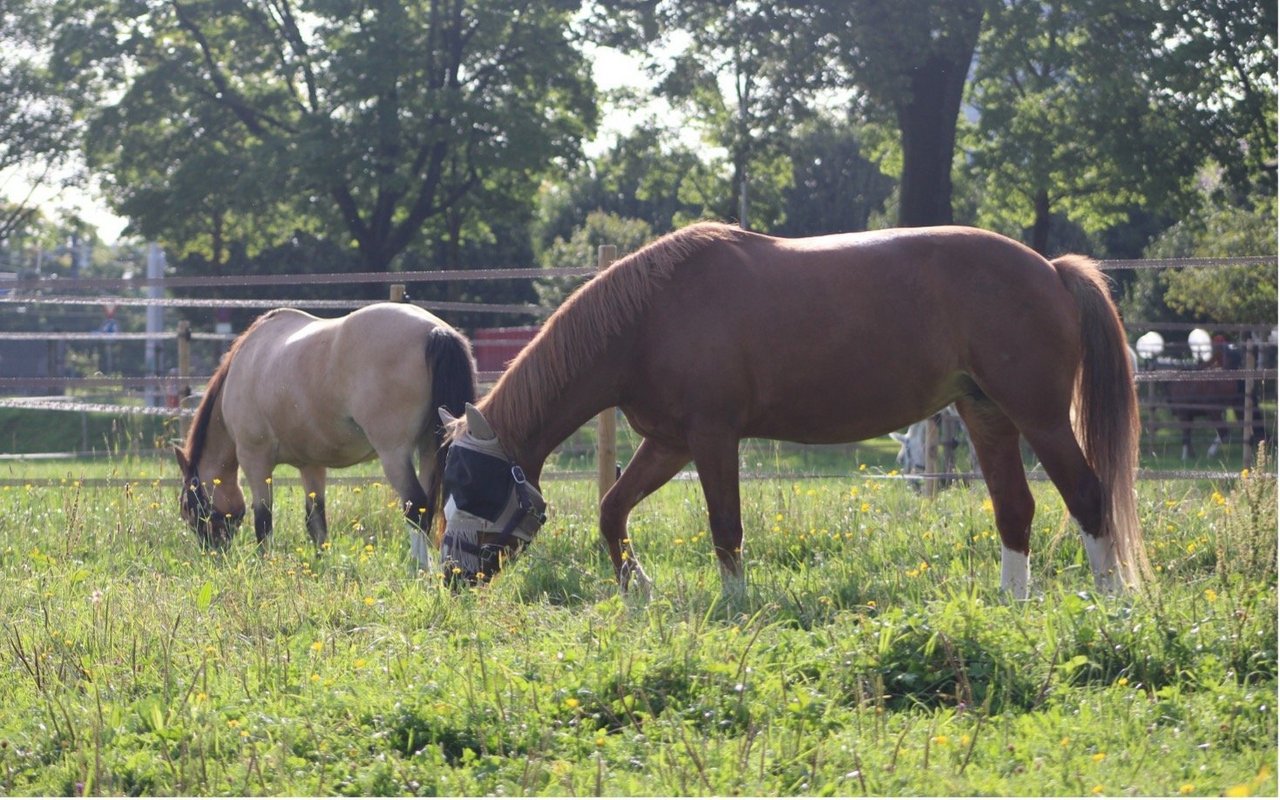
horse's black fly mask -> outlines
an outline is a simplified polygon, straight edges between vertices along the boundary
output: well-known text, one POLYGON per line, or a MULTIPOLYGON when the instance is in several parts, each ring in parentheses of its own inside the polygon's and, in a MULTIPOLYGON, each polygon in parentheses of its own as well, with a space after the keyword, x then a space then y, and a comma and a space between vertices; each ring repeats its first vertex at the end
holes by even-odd
POLYGON ((546 503, 536 488, 528 482, 522 469, 503 453, 496 439, 480 440, 467 433, 453 442, 447 455, 444 476, 446 530, 440 547, 445 579, 447 583, 486 581, 502 568, 504 560, 514 558, 532 539, 546 519, 546 503))

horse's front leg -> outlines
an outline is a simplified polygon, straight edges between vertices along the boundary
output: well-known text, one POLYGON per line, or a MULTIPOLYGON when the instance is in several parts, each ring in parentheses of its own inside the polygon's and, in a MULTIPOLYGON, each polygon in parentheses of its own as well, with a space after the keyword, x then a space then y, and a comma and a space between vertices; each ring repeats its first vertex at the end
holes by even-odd
POLYGON ((248 459, 242 459, 242 465, 253 500, 254 527, 256 539, 261 549, 265 549, 267 542, 273 531, 272 509, 273 505, 272 464, 256 463, 248 459))
POLYGON ((325 507, 325 493, 326 467, 313 465, 299 468, 305 497, 306 527, 317 551, 322 551, 328 541, 327 521, 325 507))
POLYGON ((404 514, 410 538, 410 550, 417 563, 417 569, 431 574, 436 569, 433 553, 437 546, 430 534, 431 521, 435 513, 435 503, 421 484, 415 472, 412 457, 408 451, 379 451, 379 457, 384 473, 401 499, 401 508, 404 514))
POLYGON ((721 571, 723 595, 731 601, 745 601, 746 583, 743 565, 743 531, 741 517, 737 437, 726 431, 717 431, 690 436, 690 446, 707 503, 712 540, 721 571))
POLYGON ((652 582, 637 559, 627 533, 627 522, 630 512, 640 501, 674 477, 690 460, 689 453, 683 449, 666 447, 647 438, 641 442, 629 464, 602 499, 600 506, 600 530, 613 563, 620 588, 624 593, 633 587, 646 600, 651 592, 652 582))

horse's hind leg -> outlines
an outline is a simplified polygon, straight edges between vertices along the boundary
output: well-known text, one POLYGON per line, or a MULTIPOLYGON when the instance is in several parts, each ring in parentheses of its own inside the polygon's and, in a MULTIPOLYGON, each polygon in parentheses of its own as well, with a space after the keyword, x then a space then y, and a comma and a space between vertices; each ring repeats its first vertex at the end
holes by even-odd
POLYGON ((1044 430, 1029 430, 1024 433, 1048 475, 1063 498, 1071 515, 1080 526, 1083 544, 1098 588, 1103 591, 1114 592, 1122 588, 1120 581, 1120 560, 1112 537, 1104 534, 1104 520, 1107 510, 1104 506, 1104 492, 1100 479, 1087 462, 1068 420, 1063 420, 1059 426, 1044 430))
POLYGON ((627 591, 633 579, 638 590, 644 596, 648 596, 652 583, 636 558, 627 535, 627 520, 631 511, 640 501, 674 477, 690 459, 690 454, 682 449, 668 448, 649 439, 644 439, 617 481, 600 501, 600 529, 613 564, 621 590, 627 591))
POLYGON ((1184 426, 1181 433, 1182 442, 1181 461, 1187 461, 1195 455, 1192 440, 1192 429, 1190 424, 1195 417, 1189 416, 1180 416, 1176 417, 1184 426))
POLYGON ((401 498, 403 512, 407 521, 411 544, 411 552, 417 561, 420 569, 427 572, 434 571, 433 548, 428 536, 430 523, 434 513, 434 505, 419 481, 414 469, 411 452, 407 450, 378 451, 384 473, 401 498))
POLYGON ((305 498, 306 528, 318 552, 324 548, 328 540, 327 519, 325 509, 325 491, 326 467, 314 466, 299 467, 305 498))
POLYGON ((1027 483, 1019 446, 1019 432, 1007 415, 990 401, 967 398, 957 402, 957 407, 969 431, 971 445, 976 455, 993 504, 997 529, 1002 543, 1001 589, 1017 600, 1028 600, 1030 588, 1029 544, 1031 524, 1036 505, 1027 483))
MULTIPOLYGON (((1207 451, 1207 456, 1211 458, 1215 457, 1220 451, 1221 447, 1227 444, 1230 437, 1230 429, 1226 424, 1226 415, 1224 411, 1218 411, 1211 415, 1218 420, 1219 425, 1214 428, 1215 436, 1215 440, 1209 447, 1207 451)), ((1243 412, 1238 415, 1238 419, 1243 419, 1243 412)))

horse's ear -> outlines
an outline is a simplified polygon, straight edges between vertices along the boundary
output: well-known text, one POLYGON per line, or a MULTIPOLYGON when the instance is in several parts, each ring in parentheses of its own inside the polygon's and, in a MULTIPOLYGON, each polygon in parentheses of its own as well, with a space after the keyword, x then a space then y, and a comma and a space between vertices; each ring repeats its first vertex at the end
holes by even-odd
POLYGON ((896 432, 892 432, 888 435, 890 435, 892 439, 900 444, 905 444, 909 441, 908 436, 896 432))
POLYGON ((468 402, 465 406, 465 415, 468 425, 470 435, 477 440, 487 441, 496 439, 496 434, 478 409, 468 402))
POLYGON ((174 445, 174 452, 178 463, 182 472, 184 479, 189 475, 191 470, 189 461, 181 447, 174 445))
POLYGON ((445 406, 440 406, 438 409, 438 415, 443 425, 447 428, 457 421, 457 418, 453 416, 445 406))

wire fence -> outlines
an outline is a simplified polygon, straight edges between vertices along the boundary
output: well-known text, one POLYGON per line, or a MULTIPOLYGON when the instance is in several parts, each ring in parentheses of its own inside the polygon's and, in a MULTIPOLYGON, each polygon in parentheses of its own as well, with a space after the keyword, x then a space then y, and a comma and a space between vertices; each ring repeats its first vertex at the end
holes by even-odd
MULTIPOLYGON (((388 273, 299 273, 276 275, 186 276, 126 279, 78 277, 0 282, 0 306, 74 306, 164 308, 268 309, 287 305, 304 309, 348 311, 382 301, 369 299, 286 299, 130 296, 103 292, 155 294, 159 291, 284 286, 387 285, 450 281, 577 279, 595 274, 599 267, 515 268, 496 267, 460 270, 428 270, 388 273)), ((184 417, 193 413, 191 404, 181 402, 180 387, 202 386, 208 375, 171 375, 142 377, 0 376, 0 407, 159 417, 184 417), (66 395, 70 392, 144 390, 168 401, 165 405, 147 405, 134 398, 129 402, 66 395), (46 392, 44 396, 16 396, 14 392, 46 392)), ((77 331, 0 331, 0 342, 44 342, 50 345, 108 345, 127 342, 168 344, 180 339, 177 331, 127 332, 77 331)), ((1160 368, 1139 370, 1134 379, 1141 384, 1236 381, 1275 381, 1277 369, 1253 366, 1243 369, 1182 369, 1160 368)), ((1103 270, 1214 269, 1276 263, 1276 256, 1137 260, 1106 260, 1099 263, 1103 270)), ((516 314, 541 320, 554 309, 530 304, 433 301, 416 303, 434 312, 474 312, 497 315, 516 314)), ((1138 477, 1157 480, 1181 478, 1222 479, 1237 474, 1218 470, 1179 471, 1145 470, 1138 477)), ((1215 331, 1265 338, 1275 323, 1211 325, 1215 331)), ((1140 321, 1126 323, 1128 330, 1188 331, 1204 326, 1193 323, 1151 323, 1140 321)), ((225 346, 235 335, 227 333, 189 332, 189 340, 225 346)), ((962 480, 974 477, 963 473, 938 472, 923 475, 878 477, 917 480, 922 477, 962 480)), ((1163 420, 1161 427, 1216 427, 1212 420, 1185 422, 1163 420)), ((1170 404, 1146 398, 1144 408, 1169 410, 1170 404)), ((496 381, 501 372, 481 373, 482 385, 496 381)), ((835 475, 792 473, 787 477, 831 477, 835 475)))

